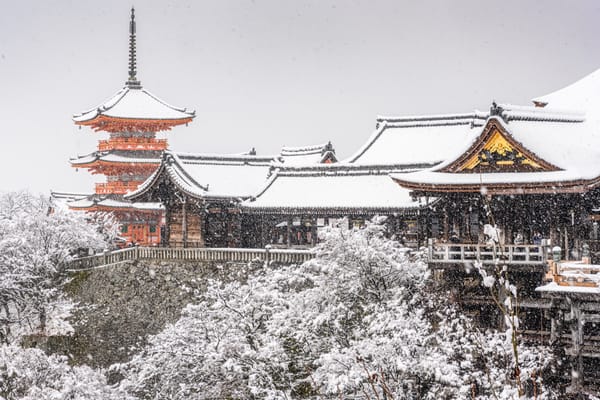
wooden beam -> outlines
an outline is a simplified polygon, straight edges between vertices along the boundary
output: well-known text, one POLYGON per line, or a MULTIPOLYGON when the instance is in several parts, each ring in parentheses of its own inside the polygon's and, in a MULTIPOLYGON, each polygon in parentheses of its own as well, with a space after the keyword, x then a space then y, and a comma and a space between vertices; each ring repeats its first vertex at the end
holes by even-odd
POLYGON ((182 236, 183 248, 187 247, 187 238, 188 234, 187 230, 187 214, 186 199, 185 197, 182 203, 182 236))

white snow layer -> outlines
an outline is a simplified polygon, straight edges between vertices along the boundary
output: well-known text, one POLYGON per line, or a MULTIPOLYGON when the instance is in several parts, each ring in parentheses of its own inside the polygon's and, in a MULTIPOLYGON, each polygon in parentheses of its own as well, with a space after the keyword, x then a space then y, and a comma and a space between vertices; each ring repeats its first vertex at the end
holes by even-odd
POLYGON ((101 105, 74 117, 75 122, 80 122, 90 120, 100 114, 116 118, 159 119, 170 120, 188 118, 195 114, 184 109, 174 107, 159 99, 144 89, 140 89, 125 87, 119 91, 110 99, 101 105))
POLYGON ((252 208, 357 208, 363 209, 374 208, 417 208, 420 204, 411 198, 408 190, 400 187, 386 174, 361 174, 333 175, 324 173, 320 174, 276 174, 269 183, 266 189, 253 201, 249 200, 243 203, 245 207, 252 208))

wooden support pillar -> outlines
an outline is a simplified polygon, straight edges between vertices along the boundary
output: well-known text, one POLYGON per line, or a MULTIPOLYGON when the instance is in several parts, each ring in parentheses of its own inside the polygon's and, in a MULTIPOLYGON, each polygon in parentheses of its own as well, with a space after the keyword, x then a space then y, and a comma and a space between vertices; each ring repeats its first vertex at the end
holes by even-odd
POLYGON ((421 245, 420 246, 421 234, 421 217, 420 210, 417 210, 416 225, 416 239, 417 249, 420 249, 421 245))
POLYGON ((188 234, 187 219, 187 211, 186 200, 185 197, 182 203, 182 236, 183 248, 187 247, 187 238, 188 234))
POLYGON ((224 232, 225 239, 224 247, 236 247, 232 245, 233 237, 233 220, 229 208, 223 208, 222 211, 224 222, 223 221, 225 234, 224 232))
MULTIPOLYGON (((503 313, 498 310, 496 311, 497 319, 497 324, 496 328, 500 331, 506 330, 507 326, 506 327, 507 321, 503 313)), ((504 304, 507 296, 507 292, 506 294, 507 289, 502 285, 498 285, 497 292, 497 296, 499 304, 504 304)), ((506 305, 506 312, 510 313, 511 312, 506 305)))
MULTIPOLYGON (((260 237, 260 242, 257 247, 263 247, 267 245, 268 243, 266 240, 266 232, 268 228, 266 226, 265 219, 265 215, 261 213, 259 216, 259 222, 258 227, 259 233, 258 237, 260 237)), ((253 224, 253 229, 258 229, 253 224)))
POLYGON ((291 234, 292 218, 288 218, 286 222, 286 243, 288 248, 291 247, 291 234))
POLYGON ((165 215, 165 224, 164 228, 165 230, 164 235, 164 239, 165 243, 161 243, 161 245, 166 246, 170 246, 170 233, 171 215, 171 211, 170 204, 166 204, 165 207, 166 208, 165 215))
POLYGON ((443 237, 444 241, 448 241, 449 237, 449 218, 448 211, 446 207, 444 207, 443 214, 443 237))
POLYGON ((313 218, 311 221, 311 245, 314 246, 317 244, 317 232, 318 228, 317 226, 318 220, 317 218, 313 218))
POLYGON ((569 241, 568 230, 566 226, 564 228, 564 259, 568 261, 569 260, 570 260, 569 241))
POLYGON ((575 393, 581 393, 583 386, 584 379, 583 374, 583 361, 582 357, 583 345, 583 338, 584 316, 580 302, 567 296, 567 300, 570 304, 571 309, 570 314, 570 326, 572 343, 572 347, 570 351, 572 364, 571 377, 571 384, 568 389, 568 392, 575 393))
POLYGON ((553 314, 551 317, 550 342, 550 346, 556 343, 559 337, 558 323, 557 319, 553 314))

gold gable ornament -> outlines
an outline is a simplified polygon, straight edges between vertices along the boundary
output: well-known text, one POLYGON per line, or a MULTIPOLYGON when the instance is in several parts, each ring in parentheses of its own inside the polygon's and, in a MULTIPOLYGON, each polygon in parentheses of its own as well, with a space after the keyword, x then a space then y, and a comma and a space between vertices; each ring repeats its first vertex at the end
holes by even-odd
POLYGON ((460 157, 439 171, 450 173, 501 173, 557 171, 561 169, 538 157, 518 142, 505 130, 498 117, 491 117, 477 140, 460 157))
POLYGON ((521 170, 526 171, 543 170, 542 166, 538 163, 525 155, 508 141, 496 128, 493 133, 480 151, 465 162, 457 172, 463 172, 471 171, 477 168, 478 172, 483 169, 486 173, 494 171, 499 172, 505 171, 510 172, 521 170))

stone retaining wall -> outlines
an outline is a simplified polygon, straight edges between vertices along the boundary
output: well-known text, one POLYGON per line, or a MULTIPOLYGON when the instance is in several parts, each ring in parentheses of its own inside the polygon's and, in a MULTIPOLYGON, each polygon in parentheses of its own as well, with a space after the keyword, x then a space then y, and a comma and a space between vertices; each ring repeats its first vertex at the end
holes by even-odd
POLYGON ((65 287, 66 292, 80 305, 71 320, 76 332, 71 337, 51 338, 38 342, 38 347, 45 347, 47 351, 67 354, 75 364, 87 364, 94 367, 106 367, 114 363, 126 361, 146 343, 147 335, 155 334, 162 330, 166 324, 175 322, 179 317, 182 309, 206 288, 207 279, 211 277, 227 281, 245 279, 249 271, 262 267, 262 263, 230 263, 173 261, 163 262, 140 260, 131 261, 97 269, 70 273, 70 280, 65 287))

